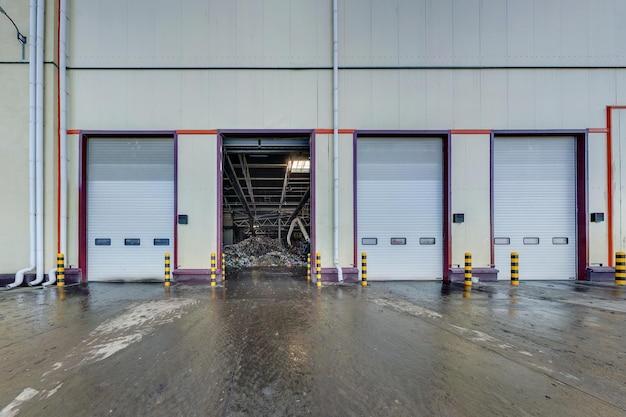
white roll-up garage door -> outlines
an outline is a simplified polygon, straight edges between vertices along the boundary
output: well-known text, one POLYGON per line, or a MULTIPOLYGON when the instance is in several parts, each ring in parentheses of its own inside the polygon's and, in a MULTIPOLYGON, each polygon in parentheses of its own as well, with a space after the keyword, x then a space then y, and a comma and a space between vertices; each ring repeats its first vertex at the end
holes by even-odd
POLYGON ((502 137, 494 140, 494 242, 496 267, 499 271, 499 280, 510 280, 510 251, 518 251, 520 259, 520 280, 572 279, 576 277, 576 139, 571 137, 502 137))
POLYGON ((359 138, 357 149, 357 203, 358 241, 359 251, 368 252, 368 280, 424 280, 441 279, 443 274, 443 146, 441 138, 359 138))
POLYGON ((174 144, 172 139, 162 138, 93 138, 88 141, 87 194, 88 279, 92 281, 146 281, 163 279, 163 261, 165 252, 172 252, 174 224, 174 144))

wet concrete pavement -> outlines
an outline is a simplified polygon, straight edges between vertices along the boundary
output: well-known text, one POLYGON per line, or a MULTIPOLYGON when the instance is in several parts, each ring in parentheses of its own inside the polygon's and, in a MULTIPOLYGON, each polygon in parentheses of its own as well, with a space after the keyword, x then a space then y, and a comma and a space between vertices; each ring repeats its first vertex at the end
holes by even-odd
POLYGON ((175 286, 168 293, 158 284, 90 284, 87 289, 75 288, 64 291, 23 289, 0 293, 0 416, 266 416, 301 415, 330 416, 626 416, 626 289, 571 283, 525 282, 516 290, 503 283, 478 285, 469 295, 459 287, 442 288, 440 283, 373 283, 366 290, 358 286, 330 286, 319 289, 303 280, 302 274, 250 271, 229 279, 225 288, 209 289, 203 286, 175 286))

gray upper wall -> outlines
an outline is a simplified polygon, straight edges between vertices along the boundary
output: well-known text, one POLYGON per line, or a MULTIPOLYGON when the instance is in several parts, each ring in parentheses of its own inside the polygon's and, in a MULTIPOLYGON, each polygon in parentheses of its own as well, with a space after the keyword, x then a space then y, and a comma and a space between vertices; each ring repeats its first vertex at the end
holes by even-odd
MULTIPOLYGON (((626 63, 626 0, 340 0, 341 66, 490 67, 624 67, 626 63)), ((77 67, 327 67, 331 65, 331 0, 70 0, 70 66, 77 67)))

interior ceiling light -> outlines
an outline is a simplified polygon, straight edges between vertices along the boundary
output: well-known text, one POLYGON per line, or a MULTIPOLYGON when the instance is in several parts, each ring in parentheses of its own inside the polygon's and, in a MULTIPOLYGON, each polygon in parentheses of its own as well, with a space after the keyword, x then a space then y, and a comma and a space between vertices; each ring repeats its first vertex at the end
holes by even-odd
POLYGON ((310 171, 310 161, 308 160, 291 160, 288 164, 289 171, 293 173, 309 173, 310 171))

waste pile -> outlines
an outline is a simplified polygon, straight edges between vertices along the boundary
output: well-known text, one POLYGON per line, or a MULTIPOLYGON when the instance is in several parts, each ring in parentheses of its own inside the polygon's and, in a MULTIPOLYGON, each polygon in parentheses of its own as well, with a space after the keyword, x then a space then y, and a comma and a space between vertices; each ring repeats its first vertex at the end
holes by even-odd
POLYGON ((308 250, 308 243, 304 242, 295 242, 291 248, 283 248, 278 240, 262 236, 252 236, 238 243, 224 247, 225 260, 227 269, 239 269, 253 267, 272 267, 279 266, 283 267, 306 266, 306 261, 308 250))

